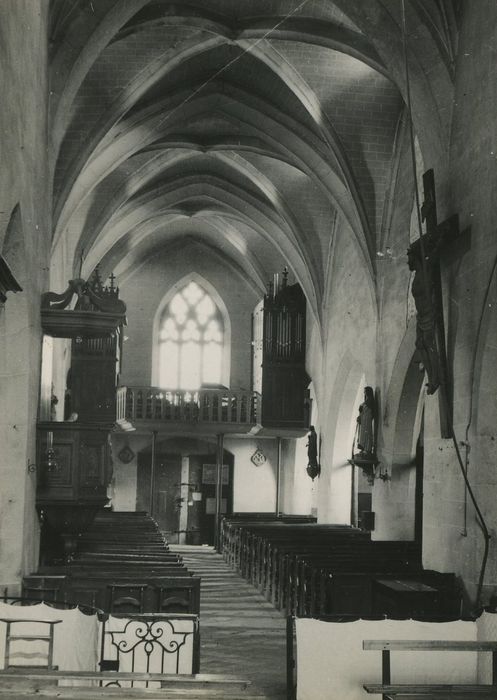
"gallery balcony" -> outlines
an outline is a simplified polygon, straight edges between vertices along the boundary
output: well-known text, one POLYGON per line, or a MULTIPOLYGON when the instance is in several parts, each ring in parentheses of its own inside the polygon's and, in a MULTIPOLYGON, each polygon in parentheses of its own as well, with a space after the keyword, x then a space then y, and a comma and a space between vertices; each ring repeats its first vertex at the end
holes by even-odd
POLYGON ((173 432, 178 433, 196 433, 200 434, 233 433, 241 434, 258 432, 260 416, 261 396, 256 392, 241 390, 215 389, 201 389, 197 391, 170 390, 153 387, 139 386, 141 387, 118 387, 117 392, 117 425, 124 429, 135 429, 139 431, 155 430, 161 433, 173 432))

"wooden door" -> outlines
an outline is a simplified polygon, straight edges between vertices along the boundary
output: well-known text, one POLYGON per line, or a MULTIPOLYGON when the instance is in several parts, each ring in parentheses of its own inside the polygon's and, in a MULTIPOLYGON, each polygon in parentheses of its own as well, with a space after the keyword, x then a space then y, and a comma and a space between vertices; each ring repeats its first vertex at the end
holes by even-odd
MULTIPOLYGON (((190 480, 192 495, 188 510, 187 543, 196 544, 214 544, 216 501, 216 463, 215 458, 212 454, 203 456, 195 455, 190 456, 190 480), (194 493, 201 494, 201 500, 196 500, 192 497, 194 493)), ((225 453, 223 473, 221 511, 222 515, 233 513, 233 456, 225 453)))
POLYGON ((177 542, 181 507, 181 456, 172 454, 157 454, 155 458, 155 476, 153 489, 151 485, 151 453, 141 453, 138 457, 137 502, 137 510, 143 510, 149 512, 155 519, 169 542, 177 542))

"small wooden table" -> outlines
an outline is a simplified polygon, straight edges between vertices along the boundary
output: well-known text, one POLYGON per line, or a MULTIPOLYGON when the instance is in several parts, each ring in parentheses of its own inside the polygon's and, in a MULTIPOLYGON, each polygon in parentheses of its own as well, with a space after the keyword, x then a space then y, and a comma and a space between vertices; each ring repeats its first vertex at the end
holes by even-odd
POLYGON ((373 586, 374 611, 378 614, 383 614, 394 617, 407 617, 433 615, 437 615, 439 608, 439 592, 436 588, 415 580, 407 579, 375 579, 373 586))

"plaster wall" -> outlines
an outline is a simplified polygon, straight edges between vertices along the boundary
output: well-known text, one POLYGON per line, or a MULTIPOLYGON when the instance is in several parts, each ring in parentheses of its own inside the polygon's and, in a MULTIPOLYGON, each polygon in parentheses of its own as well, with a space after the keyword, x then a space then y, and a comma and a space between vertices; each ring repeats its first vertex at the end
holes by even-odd
POLYGON ((151 436, 145 435, 124 435, 112 434, 111 438, 112 442, 113 475, 112 479, 111 490, 112 508, 117 511, 135 511, 137 498, 137 462, 139 452, 150 447, 151 441, 151 436), (119 453, 127 444, 134 453, 133 458, 126 464, 120 460, 119 453))
POLYGON ((240 439, 225 437, 224 448, 234 454, 234 479, 233 508, 234 512, 249 512, 254 511, 275 513, 276 499, 277 453, 276 439, 240 439), (257 448, 261 448, 266 457, 266 462, 258 468, 251 462, 250 458, 257 448))
POLYGON ((172 287, 194 271, 212 285, 224 302, 231 322, 231 387, 250 389, 251 379, 251 315, 260 295, 223 259, 204 246, 190 240, 181 250, 174 248, 162 251, 134 270, 131 276, 123 281, 119 280, 121 297, 127 305, 128 326, 125 330, 124 359, 120 384, 150 386, 152 369, 152 344, 154 316, 162 300, 172 287))
POLYGON ((34 569, 37 563, 39 530, 35 506, 36 473, 27 470, 28 462, 35 463, 35 430, 38 402, 41 344, 39 313, 39 294, 46 289, 50 225, 47 187, 46 158, 47 66, 46 47, 48 2, 40 0, 4 0, 0 5, 0 72, 2 76, 2 102, 0 108, 0 237, 0 250, 24 290, 14 295, 9 292, 7 302, 0 309, 0 479, 2 486, 0 493, 0 586, 16 593, 22 575, 34 569), (18 204, 18 216, 10 217, 18 204))
POLYGON ((281 511, 287 514, 311 514, 314 504, 314 496, 318 489, 319 479, 312 481, 307 474, 306 469, 308 461, 307 452, 307 437, 282 440, 282 481, 281 511))
MULTIPOLYGON (((234 455, 234 481, 233 508, 235 512, 248 512, 253 511, 274 512, 276 495, 277 447, 275 439, 241 439, 225 437, 224 448, 234 455), (266 457, 266 462, 257 468, 249 459, 257 449, 261 449, 266 457)), ((151 436, 132 434, 128 436, 113 434, 112 439, 113 465, 112 495, 112 505, 115 510, 135 511, 137 491, 137 458, 139 451, 150 450, 151 436), (132 460, 127 464, 122 463, 118 456, 125 444, 129 445, 135 454, 132 460)), ((200 443, 195 438, 172 438, 166 441, 164 449, 189 454, 201 453, 210 450, 215 461, 215 441, 211 441, 210 446, 205 442, 200 443)))

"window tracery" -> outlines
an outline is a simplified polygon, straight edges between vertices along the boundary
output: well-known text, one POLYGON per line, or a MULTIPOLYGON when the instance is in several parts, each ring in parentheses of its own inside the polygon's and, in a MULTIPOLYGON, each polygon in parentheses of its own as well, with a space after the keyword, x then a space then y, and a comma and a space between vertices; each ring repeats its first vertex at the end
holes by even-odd
POLYGON ((159 383, 162 388, 190 390, 197 389, 204 383, 221 384, 224 327, 221 313, 209 294, 195 281, 191 281, 174 295, 162 314, 159 332, 159 383))

